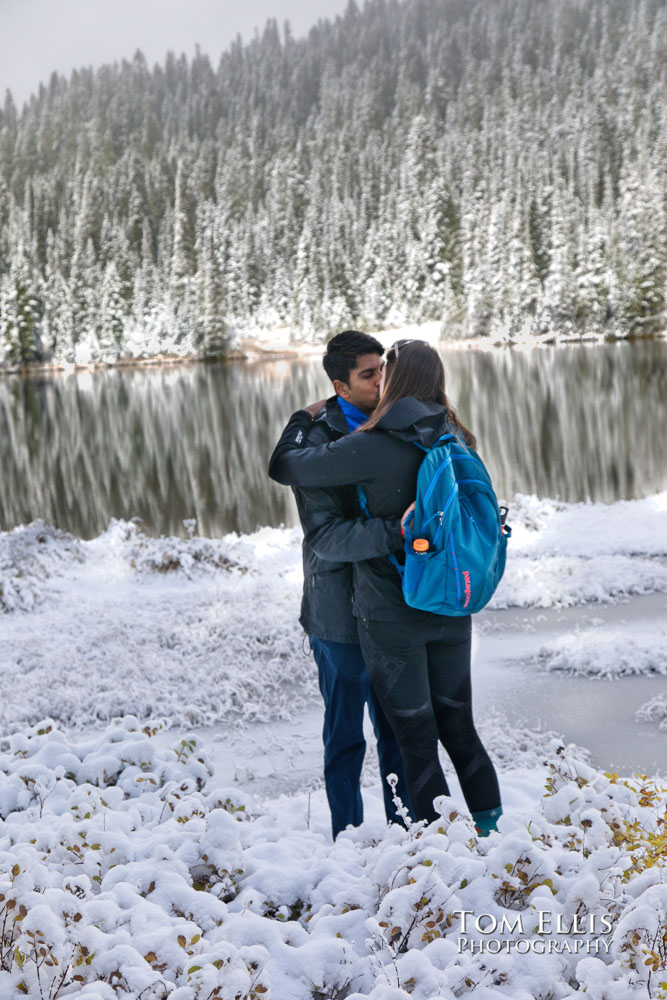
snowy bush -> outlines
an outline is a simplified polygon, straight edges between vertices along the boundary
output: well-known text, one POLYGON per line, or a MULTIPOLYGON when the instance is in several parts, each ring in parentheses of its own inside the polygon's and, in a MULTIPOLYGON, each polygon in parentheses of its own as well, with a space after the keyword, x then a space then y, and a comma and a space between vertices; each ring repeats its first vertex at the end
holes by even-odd
POLYGON ((186 540, 173 537, 164 537, 154 538, 143 533, 140 523, 113 520, 110 526, 112 532, 116 526, 124 537, 130 566, 141 573, 164 573, 180 571, 189 576, 201 572, 236 571, 244 574, 249 569, 229 557, 225 551, 225 545, 218 540, 205 538, 193 535, 197 522, 193 520, 186 522, 190 537, 186 540))
POLYGON ((437 802, 441 818, 430 825, 392 826, 382 836, 372 824, 344 832, 332 846, 319 834, 295 824, 278 803, 261 809, 241 794, 212 784, 206 757, 195 739, 183 738, 171 749, 154 744, 160 724, 144 728, 129 716, 101 733, 76 743, 48 722, 11 738, 0 756, 0 995, 56 1000, 60 997, 192 1000, 306 1000, 479 997, 543 1000, 585 993, 599 997, 664 997, 667 974, 667 893, 665 885, 667 791, 647 778, 626 779, 601 773, 553 743, 545 762, 545 795, 530 812, 510 811, 501 821, 501 832, 478 841, 470 818, 445 797, 437 802))
POLYGON ((662 730, 667 728, 667 693, 664 692, 657 695, 641 706, 636 713, 636 718, 646 721, 657 722, 662 730))
POLYGON ((81 541, 37 519, 27 526, 20 526, 7 533, 0 533, 0 613, 19 610, 28 611, 42 603, 48 590, 53 587, 53 576, 62 573, 63 569, 73 563, 81 563, 84 559, 81 541))

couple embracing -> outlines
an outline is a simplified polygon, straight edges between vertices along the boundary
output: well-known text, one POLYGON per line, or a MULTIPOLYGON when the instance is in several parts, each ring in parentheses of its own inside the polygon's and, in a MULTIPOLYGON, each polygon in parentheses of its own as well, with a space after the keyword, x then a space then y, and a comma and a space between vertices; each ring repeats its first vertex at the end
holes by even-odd
POLYGON ((460 422, 446 400, 444 368, 437 351, 422 341, 397 341, 383 358, 383 347, 374 337, 348 330, 329 341, 323 363, 336 394, 292 415, 270 460, 269 476, 279 482, 293 487, 303 529, 304 590, 300 622, 310 640, 325 706, 323 737, 325 781, 334 837, 349 824, 356 826, 363 821, 360 779, 365 749, 363 716, 366 703, 376 736, 387 820, 400 823, 386 778, 393 773, 398 776, 397 793, 415 819, 431 821, 438 817, 432 801, 450 792, 438 756, 439 741, 450 758, 479 835, 493 831, 502 812, 496 772, 475 728, 471 709, 471 616, 447 617, 407 606, 395 562, 404 559, 403 520, 415 498, 417 475, 424 454, 443 434, 454 433, 468 448, 477 446, 473 434, 460 422), (369 516, 361 511, 357 486, 364 488, 369 516))

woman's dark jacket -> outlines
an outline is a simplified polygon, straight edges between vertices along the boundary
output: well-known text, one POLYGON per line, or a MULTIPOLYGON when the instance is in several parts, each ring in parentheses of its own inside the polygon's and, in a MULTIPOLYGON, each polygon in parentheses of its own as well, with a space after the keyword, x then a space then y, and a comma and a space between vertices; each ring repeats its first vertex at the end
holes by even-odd
MULTIPOLYGON (((385 555, 401 545, 400 523, 398 519, 362 518, 354 486, 323 487, 318 484, 317 488, 300 488, 295 485, 293 489, 304 534, 303 551, 304 584, 300 620, 305 632, 310 636, 325 640, 347 643, 358 642, 358 636, 352 601, 352 563, 354 559, 385 555)), ((269 470, 270 476, 284 482, 274 474, 274 470, 282 467, 282 457, 289 456, 294 448, 310 450, 319 445, 335 441, 349 434, 346 421, 335 396, 328 399, 324 408, 314 421, 304 410, 295 414, 285 428, 271 459, 269 470)))
MULTIPOLYGON (((445 408, 438 404, 425 402, 411 397, 400 400, 384 415, 372 431, 355 433, 334 442, 317 447, 303 447, 306 432, 312 424, 310 415, 302 410, 294 414, 283 436, 284 440, 274 453, 269 470, 270 477, 282 483, 303 488, 341 486, 352 483, 363 486, 372 518, 399 518, 415 498, 417 473, 424 455, 423 447, 428 448, 449 429, 445 408)), ((339 558, 354 560, 353 589, 354 613, 356 617, 385 621, 424 615, 408 607, 404 602, 398 571, 387 557, 371 558, 353 552, 341 545, 338 549, 339 558)), ((337 525, 329 524, 330 544, 335 544, 337 525)))

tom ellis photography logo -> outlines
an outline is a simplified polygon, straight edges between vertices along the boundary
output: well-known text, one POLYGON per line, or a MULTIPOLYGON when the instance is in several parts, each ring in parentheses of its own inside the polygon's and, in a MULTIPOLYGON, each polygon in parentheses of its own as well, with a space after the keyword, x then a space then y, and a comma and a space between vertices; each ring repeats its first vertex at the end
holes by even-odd
POLYGON ((606 914, 569 915, 547 911, 540 911, 529 913, 504 914, 500 917, 488 913, 476 914, 472 911, 460 910, 454 912, 459 916, 460 922, 459 952, 498 954, 504 952, 551 954, 608 954, 611 942, 609 936, 613 928, 612 918, 606 914))

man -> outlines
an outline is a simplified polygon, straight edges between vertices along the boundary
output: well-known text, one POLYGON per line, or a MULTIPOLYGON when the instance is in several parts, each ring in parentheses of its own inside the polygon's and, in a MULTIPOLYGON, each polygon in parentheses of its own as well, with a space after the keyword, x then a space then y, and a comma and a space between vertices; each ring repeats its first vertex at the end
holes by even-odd
MULTIPOLYGON (((363 733, 364 707, 367 703, 376 737, 387 821, 399 821, 386 776, 394 772, 398 778, 397 792, 405 805, 409 805, 398 744, 373 691, 358 642, 357 625, 352 613, 351 562, 384 555, 403 547, 400 519, 362 518, 353 486, 310 489, 293 488, 304 533, 303 551, 304 585, 300 622, 308 636, 317 667, 325 709, 323 733, 325 786, 331 813, 334 839, 345 826, 362 824, 363 814, 360 779, 366 745, 363 733)), ((364 422, 374 410, 379 398, 383 347, 376 339, 357 331, 345 331, 330 340, 322 362, 336 394, 317 407, 312 426, 306 436, 300 429, 296 438, 289 422, 270 460, 269 475, 278 479, 281 456, 286 447, 320 445, 337 440, 364 422)))

